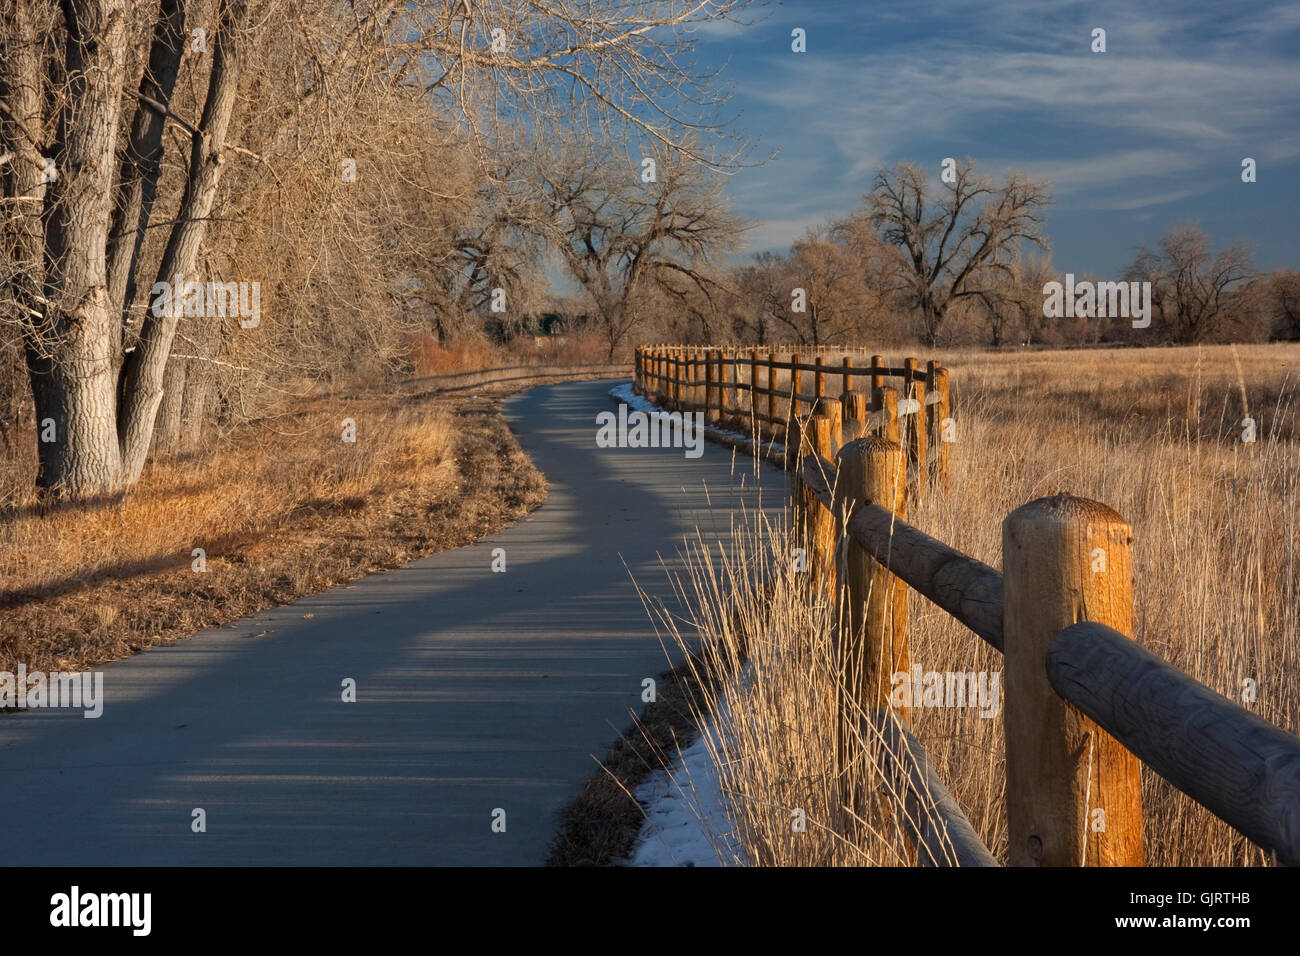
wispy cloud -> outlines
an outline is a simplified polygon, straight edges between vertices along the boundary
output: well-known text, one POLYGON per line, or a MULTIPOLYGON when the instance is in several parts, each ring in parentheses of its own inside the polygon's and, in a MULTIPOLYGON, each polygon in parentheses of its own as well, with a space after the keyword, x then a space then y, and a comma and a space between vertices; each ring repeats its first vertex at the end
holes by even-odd
POLYGON ((867 4, 787 3, 765 25, 730 50, 743 121, 783 150, 782 160, 735 178, 736 197, 743 212, 787 225, 757 232, 762 237, 784 236, 790 223, 805 221, 807 207, 845 211, 859 201, 877 167, 906 158, 935 167, 944 156, 972 156, 990 172, 1017 167, 1050 179, 1057 202, 1053 217, 1065 212, 1128 211, 1188 202, 1237 203, 1241 157, 1252 156, 1261 163, 1260 183, 1286 165, 1300 160, 1300 6, 1282 3, 1227 10, 1219 4, 1153 0, 1140 6, 1028 0, 955 4, 924 1, 883 10, 867 4), (787 52, 791 24, 808 29, 808 54, 787 52), (1107 53, 1092 53, 1089 47, 1094 26, 1107 30, 1107 53))

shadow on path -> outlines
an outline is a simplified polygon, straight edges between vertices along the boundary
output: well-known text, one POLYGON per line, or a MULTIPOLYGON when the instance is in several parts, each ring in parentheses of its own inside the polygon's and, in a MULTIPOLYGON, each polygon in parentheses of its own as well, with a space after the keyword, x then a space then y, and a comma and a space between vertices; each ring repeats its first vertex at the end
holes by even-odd
MULTIPOLYGON (((640 700, 641 680, 668 665, 631 579, 667 599, 669 591, 660 560, 675 568, 683 537, 699 528, 707 541, 726 533, 734 510, 760 505, 752 462, 732 468, 731 451, 709 443, 701 459, 686 459, 680 449, 597 449, 595 413, 611 407, 607 382, 544 386, 509 399, 505 410, 522 445, 551 485, 546 503, 524 521, 470 547, 444 552, 103 667, 105 702, 101 719, 55 709, 0 716, 0 819, 4 824, 6 865, 251 864, 538 864, 554 832, 553 815, 576 791, 640 700), (496 547, 506 549, 507 573, 489 570, 496 547), (356 680, 357 702, 341 702, 343 679, 356 680), (206 812, 206 833, 191 832, 192 810, 206 812), (492 813, 506 811, 506 833, 491 832, 492 813)), ((761 476, 777 506, 785 476, 764 466, 761 476)))

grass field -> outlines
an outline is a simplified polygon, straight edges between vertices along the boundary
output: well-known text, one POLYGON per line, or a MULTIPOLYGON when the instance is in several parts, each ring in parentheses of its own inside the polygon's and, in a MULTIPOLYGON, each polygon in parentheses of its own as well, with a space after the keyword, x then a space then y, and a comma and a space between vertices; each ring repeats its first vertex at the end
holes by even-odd
MULTIPOLYGON (((1108 503, 1133 526, 1137 638, 1148 648, 1207 685, 1293 733, 1300 732, 1300 632, 1296 599, 1300 530, 1295 389, 1300 347, 1278 346, 1201 349, 939 354, 954 380, 958 440, 951 453, 951 493, 932 496, 909 514, 911 524, 1000 570, 1001 520, 1022 503, 1062 491, 1108 503), (1256 441, 1242 441, 1245 417, 1256 421, 1256 441), (1258 688, 1253 703, 1242 698, 1247 680, 1258 688)), ((849 826, 837 817, 829 773, 835 723, 827 678, 833 663, 831 610, 812 604, 799 579, 782 570, 771 598, 731 591, 745 562, 785 568, 783 530, 739 522, 731 554, 695 555, 693 572, 682 586, 696 595, 698 629, 721 672, 747 662, 724 694, 723 723, 731 745, 716 759, 729 791, 748 862, 786 865, 887 864, 907 861, 906 844, 882 817, 849 826), (804 833, 790 826, 795 808, 808 815, 804 833)), ((952 707, 913 711, 914 729, 941 775, 994 855, 1006 861, 1005 766, 1002 721, 952 707)), ((1147 865, 1263 865, 1265 854, 1144 767, 1142 780, 1147 865)), ((1002 669, 1000 655, 913 591, 910 598, 911 660, 928 671, 993 671, 1002 669)), ((696 631, 665 619, 664 628, 690 644, 696 631)))

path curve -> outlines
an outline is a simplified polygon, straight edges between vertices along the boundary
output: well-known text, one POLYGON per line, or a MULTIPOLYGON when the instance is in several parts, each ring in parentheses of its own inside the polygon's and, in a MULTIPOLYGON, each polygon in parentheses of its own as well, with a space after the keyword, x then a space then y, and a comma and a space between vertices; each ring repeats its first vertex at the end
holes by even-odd
MULTIPOLYGON (((39 710, 0 716, 0 812, 6 865, 525 865, 542 863, 555 830, 554 812, 575 795, 640 700, 641 680, 665 669, 665 657, 631 580, 667 596, 659 554, 674 562, 684 536, 698 526, 710 538, 725 532, 732 509, 760 505, 752 463, 733 467, 731 450, 709 443, 698 460, 672 449, 598 449, 595 414, 612 407, 609 381, 541 386, 508 399, 504 410, 521 443, 550 485, 544 505, 520 523, 471 546, 444 552, 102 667, 105 704, 100 719, 84 719, 79 711, 39 710), (349 676, 357 681, 357 703, 341 702, 341 681, 349 676), (507 573, 490 571, 494 548, 506 549, 507 573), (506 810, 506 832, 491 832, 495 808, 506 810), (190 829, 195 807, 206 813, 206 833, 190 829)), ((783 476, 762 466, 772 502, 783 476)))

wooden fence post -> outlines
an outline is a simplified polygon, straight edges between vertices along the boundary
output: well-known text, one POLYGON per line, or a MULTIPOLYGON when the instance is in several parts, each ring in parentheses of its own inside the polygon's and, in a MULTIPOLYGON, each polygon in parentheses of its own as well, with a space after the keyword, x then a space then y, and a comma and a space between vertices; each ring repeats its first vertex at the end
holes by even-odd
POLYGON ((899 443, 900 433, 898 410, 898 391, 891 387, 882 387, 873 389, 872 402, 873 410, 887 410, 890 418, 881 433, 888 440, 899 443))
POLYGON ((681 348, 675 346, 670 350, 671 360, 671 380, 669 385, 670 401, 669 410, 681 410, 681 393, 678 381, 681 377, 681 365, 680 360, 681 348))
POLYGON ((671 383, 671 347, 666 345, 662 349, 661 365, 662 399, 661 404, 664 408, 671 409, 672 398, 671 383))
POLYGON ((871 393, 874 394, 875 390, 884 387, 884 377, 883 373, 884 363, 883 357, 879 355, 873 355, 871 358, 871 393))
POLYGON ((801 373, 797 367, 801 357, 799 353, 795 352, 790 354, 789 365, 791 395, 787 417, 788 426, 786 432, 788 449, 790 445, 791 425, 796 429, 800 428, 799 422, 800 403, 798 398, 801 388, 801 373))
POLYGON ((720 410, 719 419, 719 424, 724 427, 730 427, 734 412, 734 408, 731 404, 733 390, 729 387, 734 381, 738 381, 738 369, 734 365, 734 350, 729 347, 722 349, 720 361, 720 379, 721 385, 719 406, 720 410))
POLYGON ((684 350, 683 385, 683 409, 689 411, 694 407, 696 399, 694 381, 694 364, 695 346, 686 346, 684 350))
POLYGON ((716 350, 709 349, 704 357, 705 361, 705 419, 706 423, 710 422, 712 412, 716 407, 716 390, 714 386, 715 377, 714 362, 717 354, 716 350))
POLYGON ((776 411, 777 407, 776 382, 776 373, 775 364, 777 360, 777 352, 769 349, 766 356, 768 362, 766 379, 768 392, 767 399, 767 414, 769 420, 767 424, 770 440, 774 441, 778 438, 777 431, 776 411))
POLYGON ((851 391, 853 383, 850 371, 853 367, 851 358, 845 355, 842 360, 842 367, 843 371, 842 375, 841 396, 851 391))
POLYGON ((703 411, 707 404, 706 383, 707 372, 706 365, 706 349, 697 346, 695 357, 694 384, 696 409, 703 411))
POLYGON ((686 346, 681 349, 681 361, 682 367, 681 374, 680 397, 683 410, 689 407, 692 400, 691 391, 690 365, 691 357, 691 347, 686 346))
POLYGON ((810 573, 813 566, 811 539, 811 517, 821 505, 802 479, 802 464, 815 449, 815 437, 811 420, 794 419, 795 431, 793 444, 787 433, 786 446, 786 467, 791 473, 791 484, 793 499, 795 546, 804 549, 805 563, 810 573), (797 449, 794 460, 790 460, 792 447, 797 449))
POLYGON ((759 418, 759 368, 758 349, 755 345, 749 349, 749 400, 748 404, 750 423, 749 433, 761 441, 762 431, 762 423, 759 418))
POLYGON ((825 394, 826 375, 824 369, 824 357, 819 353, 814 360, 814 364, 816 368, 814 375, 814 390, 815 402, 813 408, 815 413, 820 407, 821 401, 825 394))
POLYGON ((727 398, 724 386, 726 381, 725 349, 721 348, 713 351, 715 367, 714 379, 715 383, 716 409, 716 423, 721 426, 725 418, 727 398))
MULTIPOLYGON (((833 602, 835 589, 834 562, 837 537, 834 514, 826 508, 814 497, 810 497, 808 529, 809 567, 813 592, 833 602)), ((833 469, 841 442, 841 428, 839 402, 827 399, 822 407, 809 419, 812 450, 833 469)), ((835 475, 833 470, 823 476, 827 488, 835 488, 835 475)))
POLYGON ((1006 674, 1005 709, 1009 854, 1012 865, 1065 866, 1141 866, 1144 859, 1139 761, 1095 723, 1052 691, 1046 671, 1046 654, 1052 638, 1064 628, 1084 620, 1104 624, 1129 636, 1133 633, 1131 530, 1126 521, 1109 507, 1094 501, 1062 494, 1028 503, 1010 514, 1003 523, 1003 631, 1006 674))
POLYGON ((798 397, 802 390, 802 370, 797 367, 801 362, 802 356, 798 353, 792 353, 790 357, 790 380, 792 397, 790 413, 792 418, 798 418, 800 414, 800 401, 798 397))
MULTIPOLYGON (((889 706, 893 673, 910 671, 907 632, 907 585, 871 557, 850 535, 846 535, 837 565, 837 588, 840 602, 837 656, 840 697, 836 760, 837 781, 841 803, 854 809, 864 806, 863 795, 852 783, 861 778, 859 729, 861 718, 889 706)), ((874 435, 848 443, 839 451, 835 511, 841 535, 854 508, 869 503, 877 504, 906 519, 906 460, 899 444, 874 435)), ((901 708, 898 715, 906 721, 909 711, 901 708)))
POLYGON ((847 390, 841 394, 842 416, 842 434, 844 443, 856 440, 865 436, 866 426, 867 404, 866 395, 859 391, 847 390))
POLYGON ((946 493, 949 489, 949 430, 945 423, 950 421, 950 403, 948 370, 935 362, 932 362, 934 382, 932 387, 939 397, 935 405, 927 406, 933 410, 933 418, 932 439, 936 446, 936 461, 937 481, 941 489, 946 493))
POLYGON ((909 356, 905 361, 905 385, 902 396, 914 403, 915 410, 906 417, 906 427, 902 434, 906 436, 904 443, 910 462, 916 462, 917 478, 915 488, 915 497, 918 504, 924 497, 928 466, 927 458, 925 388, 922 382, 917 381, 918 371, 918 359, 909 356))

